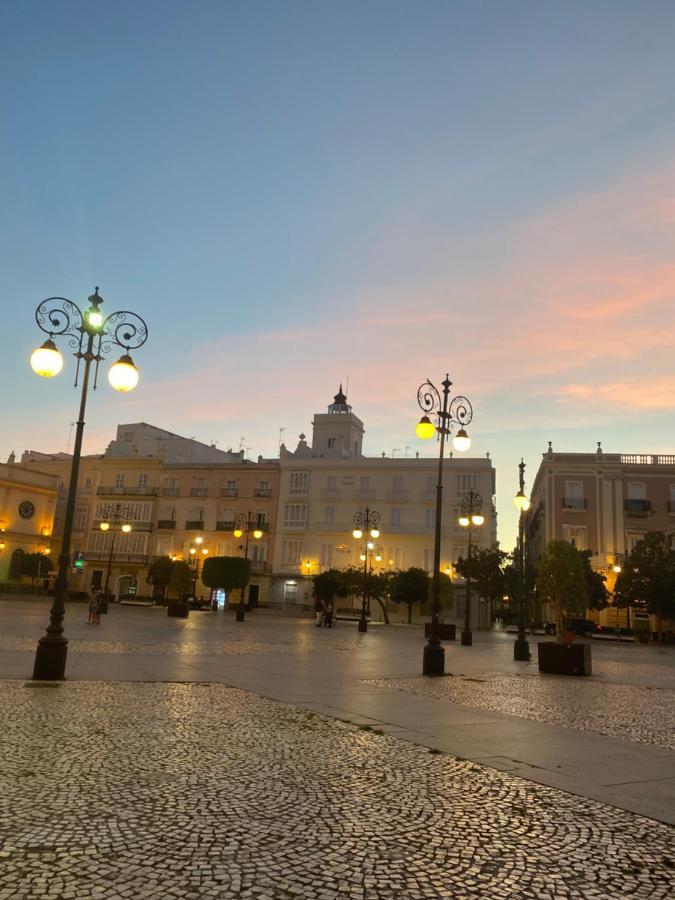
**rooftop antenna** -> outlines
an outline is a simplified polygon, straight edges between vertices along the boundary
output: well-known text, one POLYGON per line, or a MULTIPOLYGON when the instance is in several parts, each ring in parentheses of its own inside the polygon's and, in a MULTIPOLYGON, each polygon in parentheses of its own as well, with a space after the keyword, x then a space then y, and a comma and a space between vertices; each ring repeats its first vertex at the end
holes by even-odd
POLYGON ((407 460, 408 456, 408 452, 412 449, 411 448, 410 446, 407 446, 404 448, 405 452, 405 457, 407 460))
POLYGON ((279 442, 278 440, 279 446, 279 451, 281 448, 283 433, 286 429, 285 427, 279 427, 278 432, 279 430, 279 442))
POLYGON ((245 442, 246 440, 244 436, 242 436, 241 435, 240 440, 239 448, 240 452, 243 448, 244 450, 245 442))

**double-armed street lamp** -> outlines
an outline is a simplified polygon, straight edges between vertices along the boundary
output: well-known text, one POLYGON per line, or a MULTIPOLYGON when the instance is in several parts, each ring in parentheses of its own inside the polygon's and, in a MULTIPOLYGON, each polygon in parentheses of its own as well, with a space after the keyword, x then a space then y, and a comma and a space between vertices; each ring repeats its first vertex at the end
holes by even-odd
POLYGON ((106 602, 108 601, 111 570, 113 566, 116 535, 120 531, 125 534, 131 533, 132 527, 128 520, 133 517, 133 508, 118 503, 105 506, 101 511, 102 520, 98 525, 102 532, 111 534, 111 542, 107 565, 104 587, 104 597, 106 602))
POLYGON ((468 562, 466 578, 466 590, 465 605, 464 628, 461 634, 461 645, 466 646, 472 646, 471 617, 471 568, 473 541, 473 528, 484 525, 485 518, 482 512, 482 500, 481 495, 471 489, 462 500, 458 522, 460 526, 468 529, 468 562))
POLYGON ((208 548, 204 546, 204 539, 201 535, 194 539, 189 548, 190 565, 192 565, 194 572, 192 584, 192 594, 194 598, 196 594, 196 588, 199 575, 199 562, 200 558, 205 559, 209 552, 208 548))
MULTIPOLYGON (((257 516, 249 510, 246 515, 239 513, 235 516, 234 525, 233 536, 238 539, 245 535, 245 541, 243 549, 243 558, 247 560, 248 556, 249 540, 251 536, 256 540, 260 540, 264 534, 261 524, 257 516)), ((242 586, 240 594, 240 601, 236 615, 236 621, 241 622, 245 621, 245 608, 244 599, 245 587, 242 586)))
MULTIPOLYGON (((353 517, 354 528, 352 534, 355 540, 361 540, 365 538, 365 542, 360 554, 360 560, 364 563, 363 582, 363 590, 361 612, 358 624, 358 632, 367 633, 368 599, 368 570, 369 558, 376 550, 374 542, 380 535, 379 525, 380 521, 380 513, 366 506, 364 510, 356 512, 353 517)), ((381 560, 381 550, 379 556, 381 560)))
POLYGON ((422 439, 429 439, 437 435, 439 440, 439 455, 436 494, 434 554, 432 581, 432 616, 428 642, 424 647, 423 658, 423 675, 439 676, 444 674, 444 650, 440 638, 440 579, 442 516, 442 494, 445 439, 452 434, 453 426, 459 425, 459 429, 453 438, 454 449, 461 453, 469 449, 471 441, 464 427, 472 421, 473 413, 471 405, 467 398, 457 395, 450 402, 450 390, 452 383, 447 374, 442 383, 442 397, 436 386, 428 380, 421 385, 417 393, 418 404, 423 414, 416 428, 416 435, 422 439))
POLYGON ((94 388, 96 390, 99 364, 115 346, 125 351, 109 370, 108 381, 114 389, 123 392, 131 391, 138 384, 139 374, 129 352, 144 345, 148 337, 147 325, 141 317, 130 311, 117 311, 106 317, 99 309, 103 301, 97 289, 89 298, 89 306, 83 311, 71 300, 61 297, 49 297, 38 305, 35 316, 38 327, 49 337, 31 356, 31 366, 36 374, 51 378, 62 371, 64 360, 54 341, 54 336, 64 336, 77 360, 75 383, 76 388, 82 364, 82 385, 64 522, 54 600, 46 633, 38 642, 32 679, 41 680, 59 680, 64 679, 68 642, 63 633, 63 622, 70 564, 70 550, 84 426, 84 418, 91 368, 94 363, 94 388))
POLYGON ((530 507, 530 501, 525 492, 524 471, 526 467, 522 458, 519 467, 519 489, 514 498, 514 503, 519 511, 518 536, 519 599, 518 608, 518 630, 517 637, 514 643, 514 661, 528 661, 531 657, 529 645, 526 636, 526 595, 525 572, 524 527, 524 515, 530 507))

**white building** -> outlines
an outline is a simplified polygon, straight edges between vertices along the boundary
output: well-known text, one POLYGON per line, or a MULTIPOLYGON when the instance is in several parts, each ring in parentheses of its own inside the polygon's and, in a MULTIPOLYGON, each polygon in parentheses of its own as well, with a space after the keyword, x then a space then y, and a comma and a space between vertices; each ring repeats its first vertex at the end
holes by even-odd
MULTIPOLYGON (((432 572, 438 458, 367 457, 362 454, 363 422, 353 413, 341 388, 326 413, 314 415, 311 447, 302 434, 294 453, 281 446, 280 460, 281 471, 276 531, 272 561, 273 582, 270 601, 279 605, 310 605, 312 591, 311 576, 332 567, 340 569, 360 564, 361 543, 352 537, 354 513, 368 508, 380 514, 380 536, 376 543, 383 559, 373 567, 395 570, 416 566, 432 572)), ((445 460, 441 568, 445 570, 467 553, 467 531, 457 524, 461 500, 471 488, 482 496, 485 525, 472 531, 476 547, 496 546, 496 514, 494 510, 495 474, 490 458, 454 457, 445 460)), ((461 622, 461 603, 455 602, 455 612, 461 622)), ((477 624, 487 624, 478 617, 477 624)))

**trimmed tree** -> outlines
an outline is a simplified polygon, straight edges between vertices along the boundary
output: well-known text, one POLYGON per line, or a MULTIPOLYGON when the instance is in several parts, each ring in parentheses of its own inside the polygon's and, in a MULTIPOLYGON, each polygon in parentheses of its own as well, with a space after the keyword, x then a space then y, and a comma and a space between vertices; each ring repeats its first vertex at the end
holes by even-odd
POLYGON ((25 553, 21 559, 21 563, 20 574, 31 578, 31 584, 34 584, 36 577, 44 577, 55 568, 55 564, 48 555, 40 553, 25 553))
POLYGON ((616 583, 614 594, 617 605, 621 607, 631 606, 646 610, 658 618, 657 630, 661 639, 662 626, 661 619, 665 617, 675 617, 675 551, 671 548, 667 536, 662 532, 648 532, 642 540, 638 542, 628 556, 616 583))
POLYGON ((591 559, 594 553, 590 550, 578 551, 580 555, 586 583, 588 597, 587 602, 587 608, 594 610, 600 610, 608 607, 609 596, 609 592, 606 587, 606 576, 601 572, 595 571, 591 565, 591 559))
POLYGON ((207 587, 222 589, 227 593, 238 588, 241 592, 241 601, 243 605, 244 591, 250 580, 251 566, 250 560, 239 556, 223 556, 219 557, 210 557, 205 560, 202 571, 201 580, 207 587))
POLYGON ((347 596, 348 592, 348 588, 342 573, 338 569, 331 568, 321 573, 314 575, 312 579, 313 583, 313 594, 316 599, 324 603, 332 603, 337 598, 342 598, 347 596))
POLYGON ((341 596, 355 596, 362 597, 364 588, 364 578, 367 579, 367 592, 369 600, 376 600, 381 608, 385 624, 390 624, 386 602, 390 595, 390 576, 389 572, 377 573, 370 571, 366 574, 361 567, 351 566, 339 572, 345 586, 345 593, 341 596))
POLYGON ((588 593, 582 558, 580 553, 573 544, 563 540, 554 540, 547 544, 539 562, 536 579, 536 585, 539 599, 552 605, 556 611, 557 633, 560 637, 563 633, 564 618, 584 615, 588 604, 588 593))
POLYGON ((472 550, 471 559, 461 558, 457 561, 456 570, 465 579, 469 574, 478 594, 490 603, 493 608, 500 603, 506 590, 505 566, 509 558, 508 554, 496 548, 481 548, 472 550))
POLYGON ((412 608, 415 603, 423 604, 428 599, 431 583, 431 579, 425 570, 417 567, 412 567, 406 570, 396 572, 391 576, 390 585, 390 597, 395 604, 404 604, 408 606, 407 620, 408 624, 412 624, 412 608))
POLYGON ((184 594, 188 592, 192 585, 193 575, 193 571, 186 561, 177 560, 172 562, 171 578, 168 587, 168 592, 174 591, 179 602, 184 594))
POLYGON ((155 558, 149 568, 146 581, 154 587, 161 589, 161 595, 165 596, 172 579, 174 562, 169 556, 155 558))

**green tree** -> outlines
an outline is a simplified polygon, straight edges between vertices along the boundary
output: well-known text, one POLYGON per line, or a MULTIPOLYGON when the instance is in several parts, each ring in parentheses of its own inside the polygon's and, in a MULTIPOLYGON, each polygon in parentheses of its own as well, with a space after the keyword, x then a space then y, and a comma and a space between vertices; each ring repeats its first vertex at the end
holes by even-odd
POLYGON ((156 558, 150 565, 146 581, 154 586, 162 589, 162 594, 165 595, 167 589, 171 583, 173 572, 174 562, 169 556, 156 558))
POLYGON ((179 600, 190 590, 193 579, 193 571, 186 561, 176 560, 172 562, 171 578, 168 587, 168 592, 173 591, 179 600))
POLYGON ((367 581, 367 593, 370 601, 375 600, 380 606, 385 624, 390 624, 387 606, 390 590, 390 572, 377 573, 370 571, 366 574, 362 567, 351 566, 339 572, 343 581, 346 593, 342 596, 349 596, 362 597, 364 588, 364 577, 367 581))
POLYGON ((559 636, 563 634, 563 619, 584 614, 588 604, 588 593, 582 558, 580 553, 572 543, 561 540, 553 540, 546 545, 538 566, 536 581, 537 592, 541 601, 550 603, 556 610, 557 632, 559 636))
POLYGON ((31 578, 31 584, 34 584, 37 577, 44 577, 55 568, 55 564, 47 554, 37 553, 26 553, 21 558, 21 563, 20 574, 31 578))
POLYGON ((224 590, 228 593, 233 590, 238 589, 242 592, 241 597, 242 603, 245 589, 249 582, 251 570, 251 560, 238 556, 208 557, 204 563, 201 576, 202 582, 210 588, 219 588, 224 590))
POLYGON ((587 608, 595 610, 600 610, 608 607, 609 593, 606 587, 606 576, 602 573, 594 570, 591 565, 591 559, 594 553, 590 550, 578 551, 581 557, 588 595, 587 608))
POLYGON ((425 570, 417 567, 412 567, 408 569, 396 572, 391 576, 390 587, 390 597, 395 604, 406 604, 408 608, 408 624, 412 623, 412 608, 415 603, 423 604, 427 599, 429 594, 431 579, 425 570))
POLYGON ((505 567, 510 555, 496 548, 473 548, 471 559, 459 558, 456 567, 457 572, 465 578, 469 574, 479 595, 493 604, 498 604, 505 593, 505 567))
POLYGON ((336 598, 342 598, 347 596, 348 592, 348 587, 341 571, 333 568, 331 568, 321 573, 314 575, 312 579, 313 583, 313 593, 314 597, 324 603, 333 603, 336 598))
POLYGON ((637 543, 627 558, 617 580, 614 593, 615 601, 619 607, 631 606, 644 609, 658 618, 657 631, 662 632, 662 617, 675 617, 675 552, 671 547, 664 532, 648 532, 643 539, 637 543))

